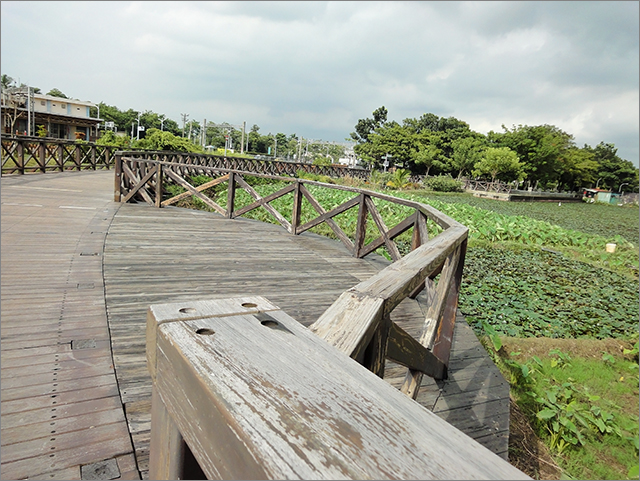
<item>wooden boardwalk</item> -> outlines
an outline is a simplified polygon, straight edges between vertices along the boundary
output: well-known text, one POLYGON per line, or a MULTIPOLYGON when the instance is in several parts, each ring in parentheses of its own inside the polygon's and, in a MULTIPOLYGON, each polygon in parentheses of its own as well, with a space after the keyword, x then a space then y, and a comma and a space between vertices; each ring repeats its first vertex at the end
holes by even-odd
POLYGON ((1 270, 1 479, 87 479, 97 472, 116 474, 122 479, 140 479, 113 369, 104 299, 102 268, 102 251, 107 230, 118 206, 112 202, 113 173, 107 172, 94 173, 70 173, 2 177, 1 270))
MULTIPOLYGON (((386 260, 373 256, 354 260, 340 243, 311 234, 292 236, 280 227, 243 219, 227 220, 216 214, 173 208, 158 209, 144 204, 112 204, 113 172, 88 173, 2 178, 2 479, 42 475, 51 471, 56 476, 78 479, 79 465, 114 459, 119 460, 122 479, 139 473, 127 471, 133 449, 140 476, 147 478, 151 386, 145 358, 145 322, 149 304, 253 295, 263 295, 307 327, 344 291, 388 265, 386 260), (116 421, 93 425, 122 425, 122 410, 126 416, 128 432, 121 432, 118 438, 129 451, 105 454, 67 467, 35 472, 26 470, 33 462, 15 463, 37 457, 19 443, 37 439, 18 417, 11 428, 25 439, 13 438, 5 444, 5 414, 13 415, 11 408, 28 412, 52 408, 49 402, 63 400, 51 397, 54 368, 67 369, 67 365, 58 361, 65 355, 98 365, 101 358, 107 373, 84 375, 97 383, 93 385, 75 378, 68 383, 68 389, 85 402, 92 396, 110 400, 120 411, 116 421), (13 204, 43 205, 51 199, 56 215, 42 210, 45 220, 27 229, 23 227, 39 207, 13 204), (5 360, 21 359, 35 375, 29 377, 5 367, 5 360), (85 209, 61 209, 50 189, 69 189, 67 204, 85 209), (47 274, 37 269, 48 259, 56 259, 58 271, 47 274), (32 320, 37 312, 43 329, 25 329, 22 320, 32 320), (72 349, 74 340, 79 341, 96 342, 92 349, 72 349), (42 317, 45 300, 34 303, 35 295, 49 296, 48 317, 42 317), (9 390, 16 393, 11 399, 21 399, 20 403, 4 403, 9 390), (19 383, 13 388, 5 388, 5 377, 19 383), (21 453, 15 461, 5 461, 12 452, 21 453), (50 232, 53 237, 35 237, 39 231, 50 232), (113 355, 113 368, 109 359, 109 338, 113 355), (68 224, 73 224, 79 233, 74 237, 68 224), (38 361, 29 353, 45 356, 38 361), (65 221, 73 211, 73 221, 65 221), (62 245, 68 258, 63 260, 62 245), (41 368, 49 377, 40 376, 41 368)), ((452 351, 449 380, 437 383, 426 375, 417 401, 503 457, 507 456, 509 413, 509 388, 462 317, 458 316, 452 351)), ((409 333, 416 335, 424 318, 424 298, 406 300, 393 314, 394 320, 409 333)), ((388 362, 385 379, 397 386, 404 376, 404 370, 388 362)), ((79 435, 74 438, 81 446, 89 444, 79 435)), ((71 397, 63 405, 73 404, 71 397)))

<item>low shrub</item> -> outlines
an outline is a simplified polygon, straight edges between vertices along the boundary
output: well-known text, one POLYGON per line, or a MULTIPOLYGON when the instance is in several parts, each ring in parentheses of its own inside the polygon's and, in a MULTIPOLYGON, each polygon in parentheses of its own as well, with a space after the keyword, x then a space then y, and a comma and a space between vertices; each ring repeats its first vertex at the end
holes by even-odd
POLYGON ((436 176, 428 178, 424 181, 424 185, 429 189, 434 191, 445 192, 462 192, 462 183, 448 176, 436 176))

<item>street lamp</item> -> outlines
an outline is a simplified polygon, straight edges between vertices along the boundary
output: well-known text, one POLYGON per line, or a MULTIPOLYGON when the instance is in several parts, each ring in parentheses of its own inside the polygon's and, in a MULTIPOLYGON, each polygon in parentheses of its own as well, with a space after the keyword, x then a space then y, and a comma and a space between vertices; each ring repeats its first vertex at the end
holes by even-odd
POLYGON ((597 180, 596 189, 598 188, 599 181, 603 178, 600 178, 597 180))
POLYGON ((390 155, 388 153, 385 155, 385 159, 383 163, 384 171, 385 172, 387 172, 387 168, 389 165, 389 160, 390 155))
POLYGON ((624 185, 629 185, 629 183, 622 183, 619 188, 619 193, 621 193, 621 190, 624 185))

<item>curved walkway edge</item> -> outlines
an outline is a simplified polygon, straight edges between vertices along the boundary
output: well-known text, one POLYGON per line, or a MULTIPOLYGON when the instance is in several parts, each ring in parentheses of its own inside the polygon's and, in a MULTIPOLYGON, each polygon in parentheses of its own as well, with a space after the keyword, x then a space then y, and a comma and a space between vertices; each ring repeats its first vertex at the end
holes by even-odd
POLYGON ((120 205, 112 202, 113 171, 100 171, 2 177, 1 184, 1 435, 1 479, 140 479, 115 375, 106 312, 102 269, 103 249, 108 228, 120 205))

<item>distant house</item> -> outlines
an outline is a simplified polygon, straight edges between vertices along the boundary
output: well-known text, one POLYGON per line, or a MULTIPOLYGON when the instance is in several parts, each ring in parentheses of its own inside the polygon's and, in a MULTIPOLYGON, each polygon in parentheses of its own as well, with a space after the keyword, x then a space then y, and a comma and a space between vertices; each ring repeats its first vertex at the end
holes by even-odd
POLYGON ((589 203, 598 202, 610 204, 617 204, 620 202, 621 194, 619 193, 614 193, 608 190, 600 189, 584 189, 583 195, 583 199, 586 199, 589 203))
POLYGON ((97 139, 97 129, 102 119, 91 117, 90 108, 98 105, 89 102, 29 92, 27 86, 3 89, 1 99, 2 133, 12 135, 27 135, 36 136, 40 125, 46 129, 47 137, 52 138, 73 140, 77 139, 92 140, 97 139))

